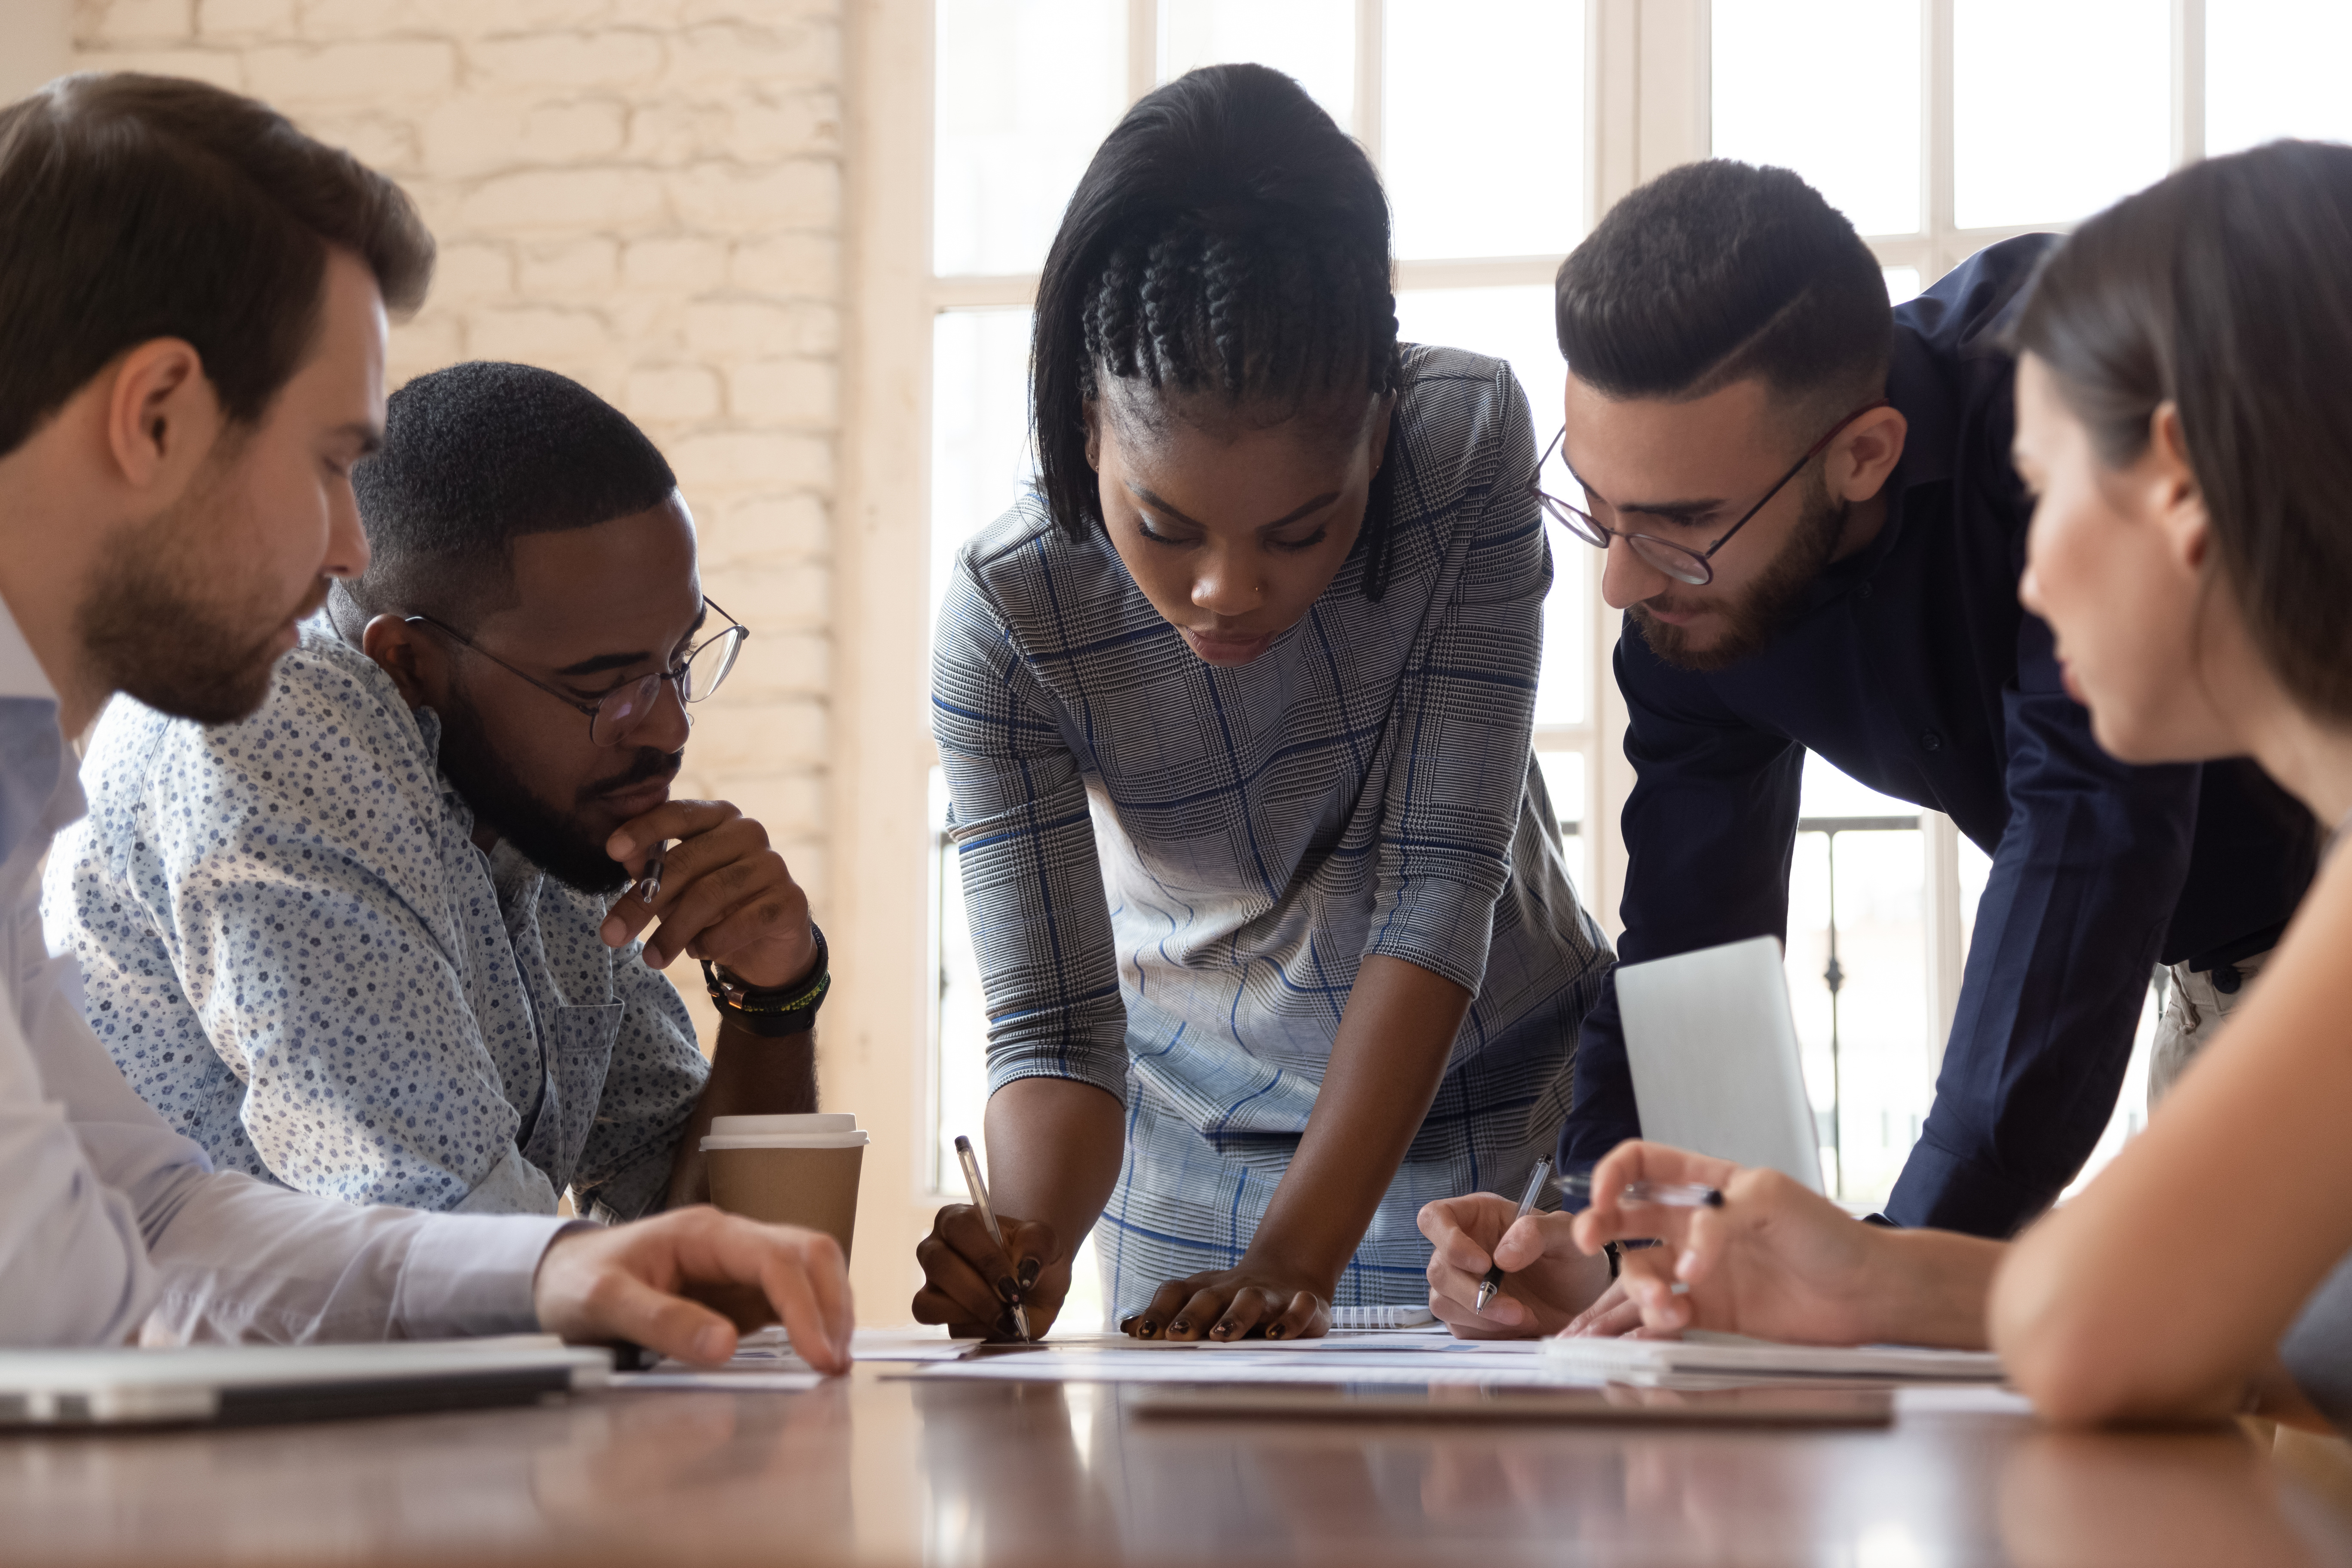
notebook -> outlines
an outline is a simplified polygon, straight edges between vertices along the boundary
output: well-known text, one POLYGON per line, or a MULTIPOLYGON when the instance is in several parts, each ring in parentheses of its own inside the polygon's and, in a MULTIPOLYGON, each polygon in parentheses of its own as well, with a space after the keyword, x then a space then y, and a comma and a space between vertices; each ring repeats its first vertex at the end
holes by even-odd
POLYGON ((1542 1342, 1546 1361, 1564 1373, 1637 1384, 1687 1377, 1814 1378, 1886 1382, 2000 1383, 2005 1373, 1994 1353, 1886 1345, 1845 1348, 1801 1345, 1696 1331, 1678 1340, 1613 1338, 1551 1338, 1542 1342))
POLYGON ((1332 1329, 1339 1331, 1395 1330, 1414 1328, 1435 1322, 1434 1317, 1425 1304, 1414 1305, 1339 1306, 1332 1307, 1332 1329))
POLYGON ((606 1384, 613 1358, 607 1350, 567 1347, 549 1335, 501 1339, 331 1346, 232 1346, 160 1350, 111 1349, 0 1352, 0 1426, 63 1426, 257 1423, 350 1417, 537 1403, 606 1384))

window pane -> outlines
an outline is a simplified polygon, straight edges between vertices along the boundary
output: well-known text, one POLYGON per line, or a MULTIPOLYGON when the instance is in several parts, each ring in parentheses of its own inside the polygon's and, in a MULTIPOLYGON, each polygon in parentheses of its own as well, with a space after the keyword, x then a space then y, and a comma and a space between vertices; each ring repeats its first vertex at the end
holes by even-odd
MULTIPOLYGON (((1538 285, 1494 288, 1402 290, 1397 297, 1400 332, 1409 342, 1458 347, 1507 361, 1531 402, 1535 445, 1538 452, 1560 424, 1566 372, 1553 332, 1552 290, 1538 285)), ((1554 584, 1546 604, 1544 658, 1534 718, 1538 724, 1582 722, 1589 713, 1591 568, 1600 552, 1548 525, 1555 568, 1554 584)))
POLYGON ((1955 220, 1963 228, 2072 223, 2160 177, 2168 171, 2171 127, 2169 0, 1954 0, 1955 220))
POLYGON ((1023 273, 1038 270, 1070 194, 1096 149, 1126 108, 1126 6, 1096 0, 937 0, 933 267, 941 275, 1023 273))
MULTIPOLYGON (((1233 62, 1258 62, 1292 75, 1343 130, 1351 130, 1354 98, 1355 5, 1352 0, 1160 0, 1160 79, 1164 82, 1202 65, 1233 62)), ((1125 8, 1104 4, 1103 9, 1125 8)))
POLYGON ((1891 827, 1801 832, 1793 861, 1786 954, 1791 997, 1804 1050, 1806 1079, 1821 1128, 1825 1180, 1842 1180, 1838 1196, 1874 1205, 1885 1198, 1908 1153, 1933 1096, 1921 998, 1927 981, 1924 915, 1925 864, 1917 806, 1869 789, 1813 753, 1806 754, 1800 803, 1801 819, 1891 819, 1891 827), (1836 986, 1830 984, 1832 952, 1836 958, 1836 986), (1829 873, 1834 859, 1834 900, 1829 873))
POLYGON ((1488 0, 1472 8, 1453 0, 1387 0, 1383 25, 1382 164, 1393 211, 1395 254, 1407 258, 1565 254, 1581 236, 1584 213, 1585 8, 1580 0, 1488 0), (1477 83, 1478 111, 1465 114, 1458 89, 1465 82, 1477 83))
POLYGON ((1922 228, 1919 5, 1886 0, 1810 0, 1800 13, 1782 0, 1716 0, 1712 7, 1712 149, 1716 155, 1794 169, 1865 235, 1908 234, 1922 228))
POLYGON ((1028 362, 1032 313, 1024 309, 950 311, 934 319, 931 470, 930 624, 935 621, 957 550, 969 537, 1009 510, 1034 476, 1035 468, 1028 423, 1028 362))
POLYGON ((1898 305, 1916 297, 1923 289, 1920 270, 1916 267, 1901 266, 1882 268, 1891 304, 1898 305))
POLYGON ((2344 80, 2345 61, 2352 57, 2352 9, 2338 0, 2229 0, 2206 7, 2206 150, 2213 153, 2231 152, 2280 137, 2352 140, 2352 96, 2344 80))

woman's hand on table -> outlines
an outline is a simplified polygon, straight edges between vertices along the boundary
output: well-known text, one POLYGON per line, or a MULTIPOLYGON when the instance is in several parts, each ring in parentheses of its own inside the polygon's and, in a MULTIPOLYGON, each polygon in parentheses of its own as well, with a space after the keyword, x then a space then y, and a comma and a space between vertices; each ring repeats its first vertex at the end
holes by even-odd
POLYGON ((1255 1334, 1270 1339, 1319 1338, 1330 1330, 1330 1282, 1307 1279, 1297 1269, 1259 1262, 1245 1254, 1239 1268, 1203 1272, 1161 1284, 1142 1312, 1120 1320, 1119 1331, 1135 1338, 1181 1341, 1243 1339, 1255 1334))
POLYGON ((1072 1266, 1051 1226, 997 1214, 1007 1247, 999 1248, 976 1208, 968 1204, 950 1204, 938 1211, 931 1232, 916 1247, 926 1282, 912 1300, 913 1316, 918 1322, 948 1325, 953 1337, 1009 1341, 1020 1338, 1011 1310, 1015 1302, 1023 1306, 1032 1338, 1043 1338, 1056 1317, 1069 1288, 1072 1266))
POLYGON ((1796 1342, 1852 1344, 1872 1338, 1866 1314, 1882 1292, 1874 1277, 1886 1239, 1899 1233, 1876 1230, 1778 1171, 1751 1168, 1639 1140, 1620 1144, 1593 1169, 1592 1204, 1572 1221, 1577 1246, 1597 1254, 1607 1241, 1655 1238, 1661 1246, 1621 1251, 1622 1284, 1648 1333, 1667 1334, 1698 1327, 1796 1342), (1620 1201, 1626 1185, 1636 1181, 1713 1186, 1725 1197, 1722 1206, 1689 1208, 1620 1201))

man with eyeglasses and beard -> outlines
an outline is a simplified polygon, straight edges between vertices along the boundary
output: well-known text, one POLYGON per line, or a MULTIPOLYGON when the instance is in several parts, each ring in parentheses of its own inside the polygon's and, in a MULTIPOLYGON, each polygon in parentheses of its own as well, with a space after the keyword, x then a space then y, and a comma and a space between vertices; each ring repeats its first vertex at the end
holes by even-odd
POLYGON ((802 891, 760 826, 724 803, 670 799, 697 703, 725 679, 747 633, 699 590, 694 527, 667 463, 626 417, 568 378, 527 366, 474 362, 418 377, 389 399, 383 447, 352 472, 372 560, 360 576, 337 584, 249 717, 211 728, 125 700, 112 705, 89 742, 83 771, 90 815, 58 839, 45 878, 44 916, 52 944, 80 961, 88 1019, 134 1089, 221 1167, 346 1202, 471 1213, 552 1213, 568 1186, 583 1211, 622 1220, 706 1195, 699 1142, 712 1116, 814 1110, 811 1023, 827 982, 824 950, 802 891), (682 999, 661 971, 681 957, 702 962, 723 1022, 713 1061, 706 1066, 682 999))
MULTIPOLYGON (((1946 814, 1992 858, 1934 1101, 1883 1218, 2005 1238, 2049 1205, 2078 1171, 2110 1121, 2155 963, 2173 970, 2151 1082, 2159 1089, 2242 993, 2300 897, 2315 861, 2308 821, 2245 762, 2136 769, 2098 748, 2045 623, 2021 609, 2016 593, 2032 507, 2010 463, 2013 367, 2005 324, 2053 236, 2030 236, 1992 246, 1893 310, 1877 261, 1847 221, 1791 172, 1715 160, 1675 169, 1623 199, 1560 268, 1556 325, 1568 368, 1564 429, 1536 480, 1553 521, 1606 554, 1603 597, 1627 615, 1613 662, 1629 716, 1624 750, 1637 774, 1622 819, 1628 856, 1619 958, 1630 963, 1784 931, 1806 752, 1881 792, 1946 814)), ((1619 1331, 1637 1322, 1598 1260, 1545 1248, 1538 1223, 1517 1224, 1508 1198, 1484 1194, 1425 1205, 1433 1308, 1465 1335, 1619 1331), (1502 1293, 1480 1311, 1476 1283, 1491 1261, 1509 1274, 1502 1293)), ((1588 1165, 1639 1130, 1612 975, 1583 1026, 1560 1163, 1588 1165)))

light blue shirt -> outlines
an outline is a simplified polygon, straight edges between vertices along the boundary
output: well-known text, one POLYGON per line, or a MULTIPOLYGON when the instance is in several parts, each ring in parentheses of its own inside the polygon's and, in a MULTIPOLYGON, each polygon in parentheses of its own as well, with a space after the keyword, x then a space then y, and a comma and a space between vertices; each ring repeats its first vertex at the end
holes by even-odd
POLYGON ((552 1213, 565 1186, 609 1217, 634 1218, 660 1204, 675 1147, 708 1077, 690 1017, 670 981, 642 963, 638 943, 609 950, 597 935, 610 902, 554 882, 503 842, 488 856, 472 843, 473 814, 437 770, 438 717, 409 709, 388 675, 320 619, 278 666, 266 703, 247 721, 209 729, 118 698, 94 731, 81 769, 90 816, 60 837, 47 868, 43 909, 51 943, 81 963, 89 1022, 133 1088, 220 1166, 347 1202, 478 1213, 552 1213))
POLYGON ((530 1291, 538 1262, 562 1221, 439 1216, 320 1203, 236 1174, 213 1173, 202 1149, 170 1130, 126 1083, 82 1018, 73 962, 50 956, 43 941, 33 879, 55 832, 82 813, 53 690, 5 606, 0 605, 0 1345, 116 1344, 139 1332, 153 1342, 195 1339, 355 1340, 525 1331, 536 1327, 530 1291))

